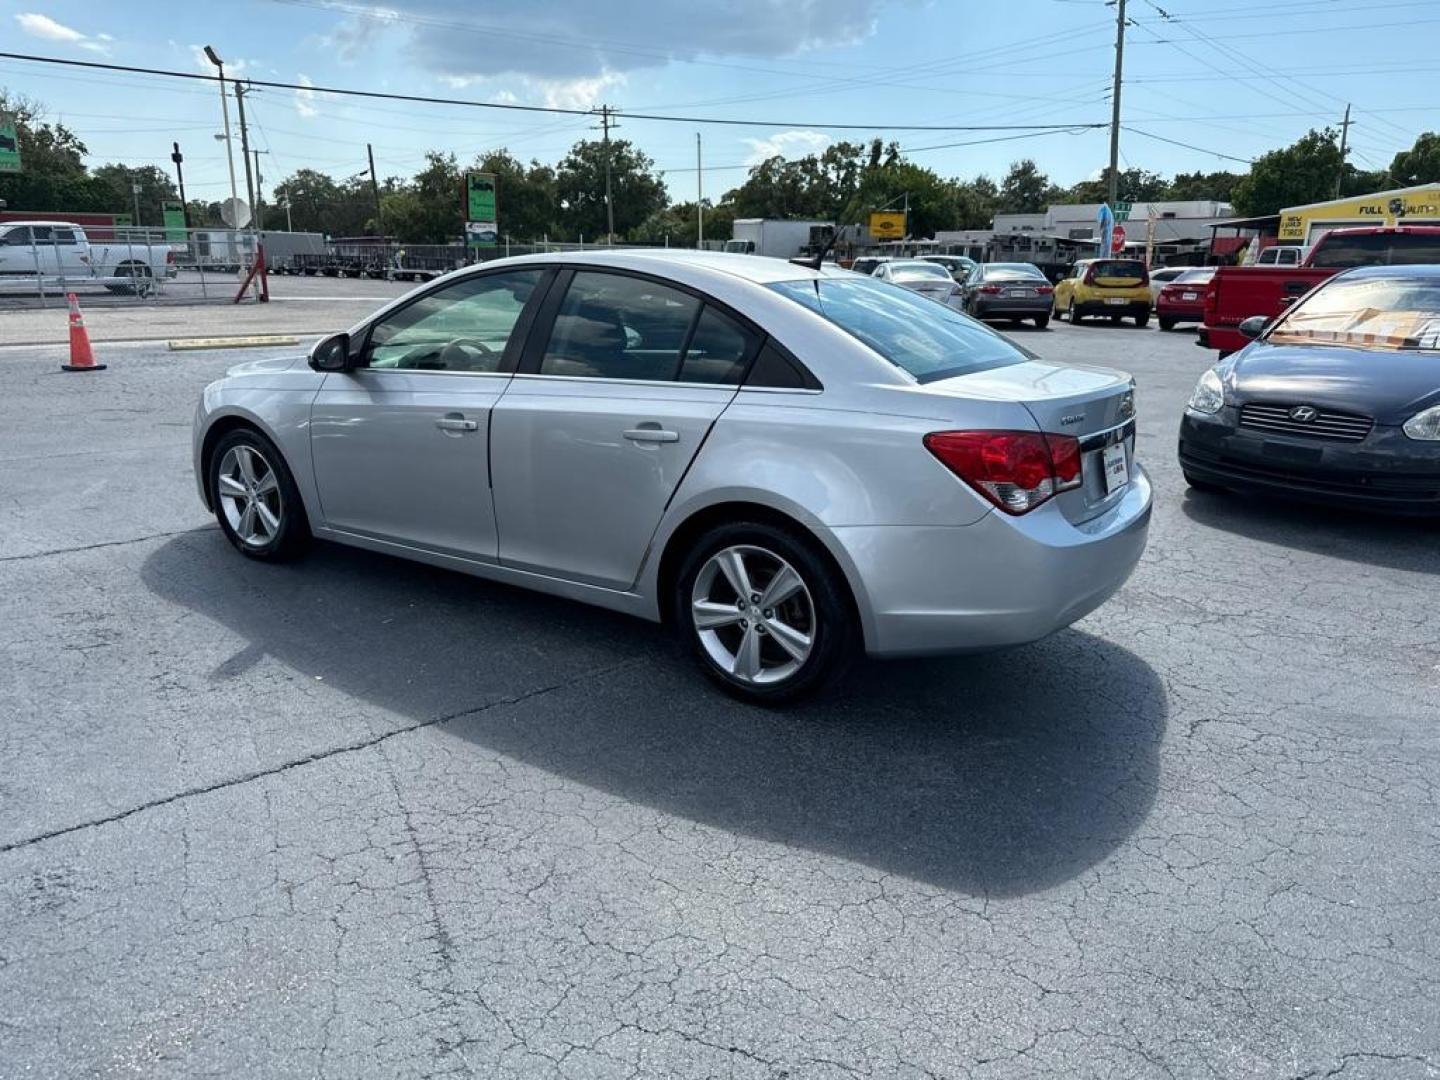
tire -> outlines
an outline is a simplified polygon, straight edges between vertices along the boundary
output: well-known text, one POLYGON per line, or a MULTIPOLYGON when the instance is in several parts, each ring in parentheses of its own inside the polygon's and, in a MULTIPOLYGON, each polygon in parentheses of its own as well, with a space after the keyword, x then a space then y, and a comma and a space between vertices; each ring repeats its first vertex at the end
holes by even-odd
POLYGON ((127 262, 116 267, 115 276, 131 279, 130 283, 113 287, 112 291, 144 297, 150 295, 153 290, 152 273, 148 266, 134 262, 127 262))
POLYGON ((1081 324, 1083 317, 1076 310, 1072 299, 1068 309, 1069 320, 1072 326, 1077 326, 1081 324))
POLYGON ((1164 332, 1172 331, 1176 325, 1176 320, 1164 317, 1158 317, 1158 323, 1159 329, 1164 332))
POLYGON ((773 706, 789 704, 834 684, 856 650, 859 634, 847 588, 839 572, 800 531, 768 523, 742 521, 713 527, 699 538, 683 560, 671 598, 672 624, 683 646, 711 679, 730 695, 757 704, 773 706), (779 604, 762 609, 766 588, 780 579, 787 568, 800 581, 799 589, 791 588, 779 604), (696 627, 697 604, 708 606, 715 623, 709 627, 696 627), (747 598, 736 585, 736 558, 752 591, 747 598), (755 674, 736 674, 743 666, 751 666, 755 674), (778 625, 787 631, 783 639, 773 631, 778 625))
POLYGON ((1037 329, 1043 330, 1048 327, 1050 320, 1050 316, 1046 315, 1036 316, 1034 321, 1037 329))
POLYGON ((1137 328, 1143 329, 1148 325, 1150 317, 1148 311, 1147 313, 1135 316, 1135 324, 1137 328))
POLYGON ((224 535, 244 556, 262 561, 281 562, 298 557, 308 547, 311 537, 303 503, 291 473, 275 445, 253 428, 237 428, 219 438, 206 463, 206 479, 213 509, 224 535), (258 508, 252 516, 243 507, 252 503, 258 508))

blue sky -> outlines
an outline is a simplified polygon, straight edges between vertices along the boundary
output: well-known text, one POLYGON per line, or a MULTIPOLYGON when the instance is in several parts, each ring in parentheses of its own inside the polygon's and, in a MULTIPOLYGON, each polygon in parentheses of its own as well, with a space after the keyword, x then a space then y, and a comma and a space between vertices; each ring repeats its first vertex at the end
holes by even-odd
MULTIPOLYGON (((1012 160, 1029 155, 1060 184, 1095 174, 1108 154, 1108 133, 1101 129, 954 146, 1007 133, 900 131, 898 124, 1078 124, 1108 121, 1115 10, 1100 0, 651 0, 635 4, 594 0, 405 0, 244 0, 182 4, 0 0, 0 42, 10 51, 187 71, 210 70, 198 47, 214 44, 232 75, 495 102, 588 107, 606 102, 622 110, 763 121, 752 128, 620 119, 621 131, 655 159, 677 197, 694 196, 695 132, 703 134, 706 194, 712 197, 744 180, 744 165, 775 151, 795 157, 837 139, 896 138, 922 162, 944 175, 1002 174, 1012 160), (875 125, 865 131, 827 131, 825 122, 875 125)), ((1218 155, 1247 159, 1339 117, 1353 103, 1352 160, 1361 167, 1383 167, 1423 129, 1440 127, 1440 64, 1432 47, 1440 32, 1440 0, 1275 0, 1263 5, 1232 0, 1129 0, 1124 121, 1121 149, 1124 163, 1165 173, 1245 167, 1218 155)), ((343 99, 267 88, 247 100, 267 186, 305 165, 342 178, 362 170, 369 140, 382 175, 409 175, 431 147, 455 152, 463 164, 494 146, 553 163, 591 127, 587 118, 343 99)), ((190 197, 219 198, 229 194, 214 86, 0 60, 0 85, 39 100, 83 137, 96 164, 114 160, 169 168, 170 141, 181 142, 190 197)))

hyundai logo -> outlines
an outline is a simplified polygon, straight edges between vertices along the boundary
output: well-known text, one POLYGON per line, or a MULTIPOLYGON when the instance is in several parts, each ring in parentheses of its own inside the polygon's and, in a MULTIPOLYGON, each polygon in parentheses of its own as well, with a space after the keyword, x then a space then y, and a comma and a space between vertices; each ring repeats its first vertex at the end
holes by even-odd
POLYGON ((1300 423, 1312 423, 1319 415, 1318 410, 1313 407, 1306 405, 1299 405, 1290 409, 1288 415, 1290 419, 1300 423))

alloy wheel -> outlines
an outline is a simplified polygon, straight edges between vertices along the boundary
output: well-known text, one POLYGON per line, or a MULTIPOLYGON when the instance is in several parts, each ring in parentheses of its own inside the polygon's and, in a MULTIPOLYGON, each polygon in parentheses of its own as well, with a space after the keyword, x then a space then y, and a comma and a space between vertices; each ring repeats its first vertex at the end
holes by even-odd
POLYGON ((781 557, 764 548, 752 545, 735 545, 716 552, 702 565, 691 591, 691 612, 695 631, 705 652, 720 669, 743 684, 772 685, 785 681, 797 673, 809 657, 815 644, 817 625, 815 607, 808 587, 797 571, 781 557))
POLYGON ((217 494, 228 525, 242 543, 249 547, 262 548, 274 541, 281 532, 284 509, 278 478, 272 466, 257 448, 243 443, 229 448, 221 459, 216 482, 217 494))

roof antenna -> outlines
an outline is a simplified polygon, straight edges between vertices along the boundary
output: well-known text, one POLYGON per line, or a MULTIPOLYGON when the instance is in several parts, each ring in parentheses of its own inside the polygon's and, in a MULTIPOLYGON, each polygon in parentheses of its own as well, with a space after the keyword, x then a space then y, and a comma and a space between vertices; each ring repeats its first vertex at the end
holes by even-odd
POLYGON ((846 221, 846 212, 858 198, 860 194, 860 186, 857 182, 856 190, 842 207, 829 237, 818 253, 810 258, 793 258, 788 261, 794 264, 806 267, 818 272, 822 269, 824 260, 836 244, 843 230, 853 223, 846 221))

